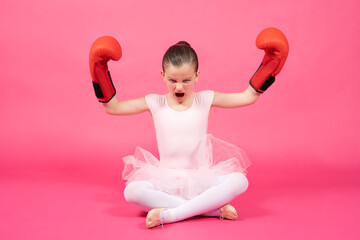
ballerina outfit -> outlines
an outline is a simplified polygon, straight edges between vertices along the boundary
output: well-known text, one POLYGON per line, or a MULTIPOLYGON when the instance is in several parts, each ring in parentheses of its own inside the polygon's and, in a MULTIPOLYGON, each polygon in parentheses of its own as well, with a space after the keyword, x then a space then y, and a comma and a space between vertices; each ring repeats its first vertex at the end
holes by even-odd
POLYGON ((185 199, 191 199, 197 196, 215 184, 219 177, 234 172, 246 173, 246 168, 251 164, 243 150, 234 145, 219 139, 207 133, 208 119, 209 113, 214 96, 214 92, 209 90, 196 93, 192 104, 190 108, 184 111, 176 111, 169 106, 165 95, 151 94, 145 96, 146 102, 151 112, 154 121, 155 129, 159 152, 160 160, 144 149, 137 147, 134 154, 123 158, 125 165, 122 176, 124 180, 127 180, 126 184, 137 181, 146 181, 151 182, 155 189, 162 192, 185 199))

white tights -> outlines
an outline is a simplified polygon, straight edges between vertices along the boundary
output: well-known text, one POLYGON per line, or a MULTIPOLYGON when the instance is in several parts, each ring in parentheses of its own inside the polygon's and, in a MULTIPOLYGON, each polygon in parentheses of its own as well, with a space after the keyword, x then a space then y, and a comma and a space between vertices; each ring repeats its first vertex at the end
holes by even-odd
POLYGON ((219 177, 215 185, 211 187, 192 199, 186 200, 179 197, 170 195, 166 193, 156 190, 151 182, 147 181, 137 181, 129 183, 124 190, 125 199, 129 202, 139 207, 144 211, 148 211, 154 208, 168 208, 172 216, 172 222, 179 221, 195 216, 210 212, 219 208, 226 204, 244 192, 245 192, 248 187, 248 181, 245 175, 239 172, 233 172, 219 177))

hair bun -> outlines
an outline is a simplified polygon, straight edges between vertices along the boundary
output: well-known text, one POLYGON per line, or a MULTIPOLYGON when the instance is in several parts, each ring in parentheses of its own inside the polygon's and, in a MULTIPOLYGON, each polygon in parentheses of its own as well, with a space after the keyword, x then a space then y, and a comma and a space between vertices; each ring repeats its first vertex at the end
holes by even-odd
POLYGON ((190 44, 188 42, 184 41, 180 41, 176 44, 179 45, 186 45, 190 47, 190 44))
POLYGON ((178 43, 171 46, 168 49, 165 53, 163 57, 162 65, 162 69, 164 72, 166 68, 171 65, 178 67, 183 65, 184 63, 189 64, 193 66, 196 73, 198 70, 198 65, 199 67, 197 55, 195 51, 190 45, 188 42, 184 41, 179 41, 178 43))

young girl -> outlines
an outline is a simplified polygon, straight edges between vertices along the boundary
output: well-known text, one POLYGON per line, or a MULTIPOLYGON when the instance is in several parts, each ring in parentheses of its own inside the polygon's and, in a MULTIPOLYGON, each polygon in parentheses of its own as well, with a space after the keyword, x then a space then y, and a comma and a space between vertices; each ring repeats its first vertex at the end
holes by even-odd
POLYGON ((122 177, 127 181, 124 193, 125 199, 129 202, 148 212, 145 225, 149 228, 199 215, 208 216, 217 216, 223 219, 235 220, 237 216, 236 209, 227 203, 246 191, 249 183, 244 173, 249 165, 249 161, 243 151, 237 147, 207 134, 208 115, 211 107, 232 108, 245 106, 255 103, 261 93, 265 91, 274 81, 274 77, 281 69, 287 56, 288 48, 285 36, 278 29, 270 28, 260 33, 257 40, 258 47, 265 50, 266 54, 260 67, 250 81, 250 86, 244 91, 240 93, 224 93, 209 91, 193 92, 199 77, 198 60, 195 50, 186 42, 182 41, 170 47, 163 56, 161 75, 168 89, 168 93, 164 95, 150 94, 140 98, 126 101, 119 101, 114 97, 115 92, 107 66, 108 59, 118 60, 121 56, 121 47, 113 37, 101 37, 94 42, 90 52, 90 68, 96 95, 107 113, 115 115, 124 115, 135 114, 150 111, 153 117, 160 157, 160 161, 150 153, 138 147, 133 155, 123 158, 125 165, 122 177))

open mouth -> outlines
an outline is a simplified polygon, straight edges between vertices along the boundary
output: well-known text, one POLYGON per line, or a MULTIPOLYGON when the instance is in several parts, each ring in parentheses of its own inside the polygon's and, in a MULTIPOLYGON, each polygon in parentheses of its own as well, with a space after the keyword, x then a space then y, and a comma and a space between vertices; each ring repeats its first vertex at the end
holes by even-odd
POLYGON ((182 97, 186 94, 184 93, 175 93, 175 96, 178 97, 182 97))

